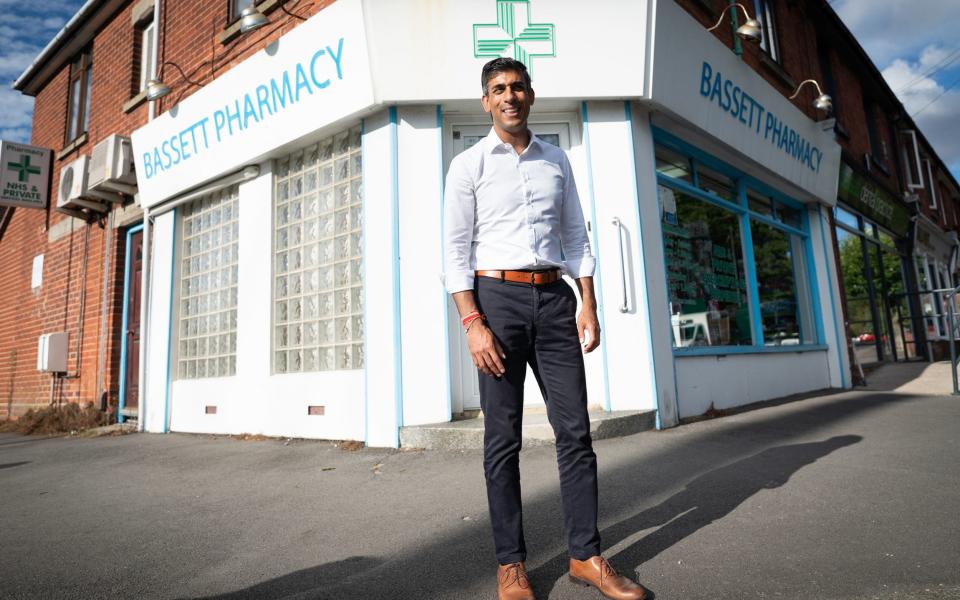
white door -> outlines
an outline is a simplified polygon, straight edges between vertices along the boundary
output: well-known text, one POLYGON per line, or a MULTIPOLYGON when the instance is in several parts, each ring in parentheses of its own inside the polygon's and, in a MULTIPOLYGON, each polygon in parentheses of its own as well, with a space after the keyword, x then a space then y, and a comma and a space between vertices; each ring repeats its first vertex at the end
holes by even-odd
MULTIPOLYGON (((452 298, 448 298, 451 353, 452 412, 457 413, 480 409, 479 383, 478 373, 466 346, 466 339, 461 326, 458 313, 452 298)), ((449 159, 471 147, 487 136, 490 131, 490 125, 458 125, 454 124, 448 131, 445 141, 452 150, 445 166, 445 174, 449 167, 449 159)), ((531 123, 529 127, 540 138, 569 152, 570 148, 570 127, 568 123, 531 123)), ((525 404, 534 404, 543 403, 534 377, 528 366, 525 390, 525 404)))

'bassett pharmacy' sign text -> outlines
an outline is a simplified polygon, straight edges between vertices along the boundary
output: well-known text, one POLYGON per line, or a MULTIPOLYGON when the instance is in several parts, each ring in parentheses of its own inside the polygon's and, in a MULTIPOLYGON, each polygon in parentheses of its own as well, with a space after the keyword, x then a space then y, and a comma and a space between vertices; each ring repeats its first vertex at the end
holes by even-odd
POLYGON ((204 153, 227 141, 236 134, 260 125, 267 126, 273 116, 298 103, 308 96, 322 93, 335 82, 343 79, 343 66, 344 40, 341 36, 334 46, 328 45, 316 49, 293 67, 255 86, 212 112, 189 124, 142 155, 142 175, 147 180, 180 164, 204 153))
POLYGON ((326 128, 343 124, 373 104, 374 97, 361 0, 337 0, 259 51, 204 85, 201 89, 131 134, 136 159, 140 205, 149 209, 198 186, 254 164, 261 164, 299 144, 305 145, 328 133, 326 128))
POLYGON ((802 163, 814 173, 819 173, 823 152, 816 146, 802 136, 771 111, 766 110, 764 106, 739 85, 730 79, 724 77, 719 70, 715 71, 709 62, 703 61, 700 79, 700 94, 735 119, 776 148, 802 163))

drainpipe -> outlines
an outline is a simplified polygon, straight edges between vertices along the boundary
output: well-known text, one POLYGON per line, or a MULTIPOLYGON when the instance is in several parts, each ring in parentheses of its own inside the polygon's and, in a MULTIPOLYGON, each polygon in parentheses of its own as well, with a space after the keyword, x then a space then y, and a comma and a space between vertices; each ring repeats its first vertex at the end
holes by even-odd
POLYGON ((734 4, 729 9, 731 16, 731 26, 733 42, 733 49, 735 54, 742 59, 743 53, 742 44, 737 32, 739 26, 737 8, 734 4))
POLYGON ((141 339, 138 351, 139 368, 138 379, 138 397, 139 395, 137 422, 137 430, 141 432, 145 431, 146 408, 148 395, 146 388, 146 350, 150 342, 150 298, 151 236, 152 217, 148 209, 144 210, 142 246, 143 250, 141 282, 141 304, 140 308, 141 320, 141 339))
POLYGON ((98 355, 97 382, 95 402, 99 403, 104 391, 103 379, 106 368, 105 363, 107 327, 107 308, 109 288, 111 280, 110 276, 112 249, 112 242, 114 211, 112 209, 108 214, 104 252, 104 268, 101 295, 101 303, 100 336, 98 344, 98 355))

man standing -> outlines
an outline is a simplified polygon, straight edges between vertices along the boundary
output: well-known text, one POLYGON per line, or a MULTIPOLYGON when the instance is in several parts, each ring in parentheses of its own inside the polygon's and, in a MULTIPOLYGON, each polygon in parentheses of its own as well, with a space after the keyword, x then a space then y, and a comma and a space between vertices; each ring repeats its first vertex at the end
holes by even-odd
POLYGON ((525 571, 526 550, 523 533, 519 465, 524 381, 527 363, 531 366, 545 400, 549 420, 555 432, 572 582, 597 587, 607 598, 643 600, 645 589, 619 574, 600 555, 600 539, 597 524, 597 471, 590 433, 583 356, 599 345, 600 336, 592 278, 595 266, 571 169, 564 151, 537 138, 526 126, 534 95, 529 74, 522 62, 500 57, 487 63, 482 69, 483 109, 492 116, 493 128, 486 138, 452 160, 445 187, 445 283, 457 306, 474 362, 480 372, 480 398, 485 420, 484 465, 490 515, 498 563, 498 591, 500 600, 534 599, 525 571), (577 318, 574 290, 561 279, 561 269, 576 280, 583 306, 577 318))

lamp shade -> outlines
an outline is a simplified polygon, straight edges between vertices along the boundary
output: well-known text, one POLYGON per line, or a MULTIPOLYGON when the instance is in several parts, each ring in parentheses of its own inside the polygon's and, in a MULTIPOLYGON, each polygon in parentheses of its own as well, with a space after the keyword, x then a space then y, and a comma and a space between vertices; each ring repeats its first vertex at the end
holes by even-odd
POLYGON ((260 28, 269 23, 269 19, 264 15, 252 4, 242 10, 240 17, 240 32, 246 33, 260 28))
POLYGON ((754 43, 760 43, 762 40, 762 28, 760 24, 757 20, 750 18, 744 24, 737 28, 736 34, 742 39, 754 43))
POLYGON ((171 92, 171 88, 160 80, 156 79, 150 79, 147 83, 145 88, 147 100, 151 101, 159 99, 167 95, 171 92))
POLYGON ((829 95, 825 94, 820 94, 814 101, 814 107, 819 110, 824 111, 829 113, 832 109, 833 105, 832 103, 832 99, 829 95))

